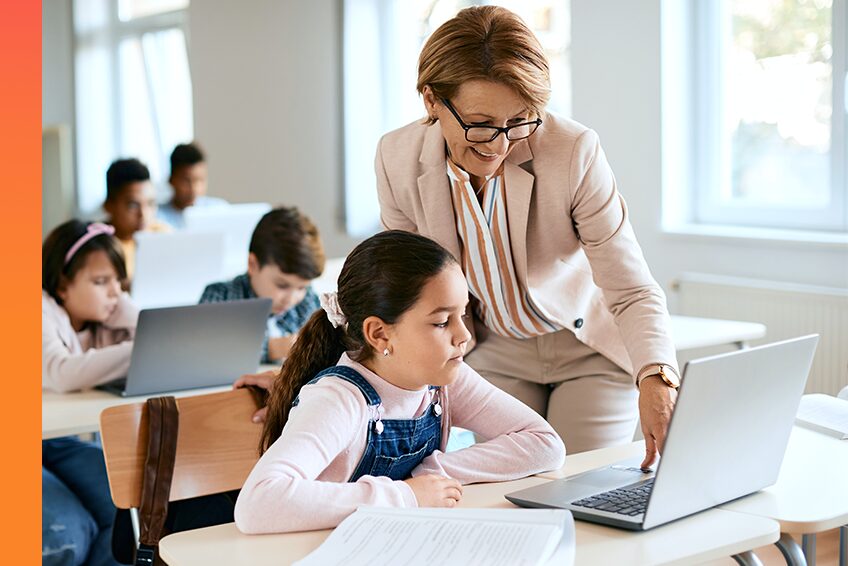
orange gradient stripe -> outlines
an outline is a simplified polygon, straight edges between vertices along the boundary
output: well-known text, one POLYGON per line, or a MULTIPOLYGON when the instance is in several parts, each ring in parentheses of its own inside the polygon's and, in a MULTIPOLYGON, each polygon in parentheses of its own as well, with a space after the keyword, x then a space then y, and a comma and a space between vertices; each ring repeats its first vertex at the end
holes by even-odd
POLYGON ((41 154, 40 150, 41 68, 41 3, 31 0, 0 2, 0 187, 2 219, 0 223, 0 294, 2 301, 0 332, 3 389, 0 425, 4 437, 2 465, 3 504, 0 516, 0 561, 5 564, 40 564, 40 476, 38 466, 40 459, 40 294, 37 287, 40 276, 40 256, 41 154))

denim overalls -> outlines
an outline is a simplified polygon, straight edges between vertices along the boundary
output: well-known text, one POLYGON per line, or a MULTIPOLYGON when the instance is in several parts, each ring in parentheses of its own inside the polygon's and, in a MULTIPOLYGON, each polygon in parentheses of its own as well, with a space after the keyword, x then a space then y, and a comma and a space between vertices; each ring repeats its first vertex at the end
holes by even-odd
MULTIPOLYGON (((381 399, 374 389, 361 374, 349 367, 343 366, 336 366, 321 371, 308 384, 314 383, 327 375, 332 375, 355 385, 362 393, 372 411, 373 416, 369 423, 368 427, 365 451, 357 467, 348 481, 354 482, 364 475, 389 477, 393 480, 403 480, 409 478, 412 470, 436 449, 440 447, 442 415, 440 388, 436 386, 430 386, 431 390, 435 390, 431 404, 422 416, 412 419, 382 420, 379 414, 381 399)), ((299 397, 293 401, 293 406, 298 405, 299 397)))

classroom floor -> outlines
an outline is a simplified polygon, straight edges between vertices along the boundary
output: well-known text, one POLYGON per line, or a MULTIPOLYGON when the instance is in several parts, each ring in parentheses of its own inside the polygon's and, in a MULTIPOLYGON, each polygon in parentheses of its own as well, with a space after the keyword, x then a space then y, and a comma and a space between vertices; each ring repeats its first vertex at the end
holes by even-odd
MULTIPOLYGON (((839 529, 827 531, 817 534, 816 547, 816 566, 838 566, 839 538, 839 529)), ((785 566, 786 563, 778 549, 773 545, 766 546, 755 549, 755 552, 762 562, 764 566, 785 566)), ((720 561, 710 562, 709 566, 735 566, 736 562, 731 557, 720 561)), ((795 537, 800 546, 800 537, 795 537)))

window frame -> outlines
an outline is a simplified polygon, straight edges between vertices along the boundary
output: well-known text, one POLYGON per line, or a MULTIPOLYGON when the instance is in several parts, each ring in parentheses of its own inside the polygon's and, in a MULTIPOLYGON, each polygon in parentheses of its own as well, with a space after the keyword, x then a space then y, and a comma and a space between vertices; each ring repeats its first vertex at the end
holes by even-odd
POLYGON ((725 76, 722 69, 725 56, 723 36, 727 33, 728 1, 706 2, 691 0, 690 8, 691 20, 690 24, 692 76, 693 83, 691 117, 692 181, 691 215, 693 223, 703 225, 723 225, 794 230, 841 232, 848 230, 848 187, 846 183, 848 116, 845 97, 848 62, 846 55, 846 37, 848 30, 845 0, 832 0, 832 89, 833 111, 831 119, 830 174, 830 202, 828 206, 807 208, 754 205, 737 202, 721 203, 721 193, 728 189, 731 182, 732 144, 728 133, 722 127, 725 76))
MULTIPOLYGON (((185 50, 189 68, 191 60, 188 15, 189 6, 176 10, 138 17, 124 21, 119 18, 119 2, 115 0, 105 0, 106 21, 96 28, 80 30, 77 24, 77 11, 81 2, 73 0, 73 40, 75 79, 78 73, 78 52, 89 47, 106 47, 109 61, 109 97, 112 101, 108 110, 110 126, 109 143, 114 153, 122 153, 125 126, 122 120, 122 107, 120 101, 124 99, 120 68, 121 46, 123 41, 134 38, 142 45, 145 34, 179 29, 182 33, 185 43, 185 50)), ((77 163, 75 168, 76 184, 76 211, 83 216, 97 215, 105 195, 105 167, 102 173, 102 182, 92 186, 91 179, 86 177, 80 160, 86 158, 85 153, 77 149, 75 156, 77 163), (95 206, 95 193, 101 196, 95 206)), ((167 172, 170 166, 168 159, 171 148, 160 148, 153 171, 167 172)), ((77 126, 74 137, 77 148, 85 144, 80 125, 85 123, 80 118, 81 106, 77 99, 74 110, 77 126)), ((144 80, 149 100, 156 100, 149 74, 145 73, 144 80)), ((158 119, 154 119, 152 125, 158 141, 161 135, 158 119)), ((80 96, 79 85, 75 85, 75 98, 80 96)), ((156 117, 157 109, 154 103, 152 111, 156 117)), ((114 154, 113 159, 127 156, 114 154)), ((155 187, 159 180, 152 177, 155 187)))

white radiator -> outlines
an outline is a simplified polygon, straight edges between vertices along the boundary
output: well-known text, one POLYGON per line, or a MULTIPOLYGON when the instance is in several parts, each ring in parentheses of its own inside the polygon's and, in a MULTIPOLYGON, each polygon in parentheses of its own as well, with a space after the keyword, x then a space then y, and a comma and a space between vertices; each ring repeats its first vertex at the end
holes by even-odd
POLYGON ((769 342, 812 333, 820 333, 820 339, 806 390, 809 393, 817 392, 835 395, 848 384, 848 289, 831 288, 694 273, 684 273, 673 283, 672 288, 676 293, 677 314, 757 322, 767 325, 767 337, 759 342, 769 342))

